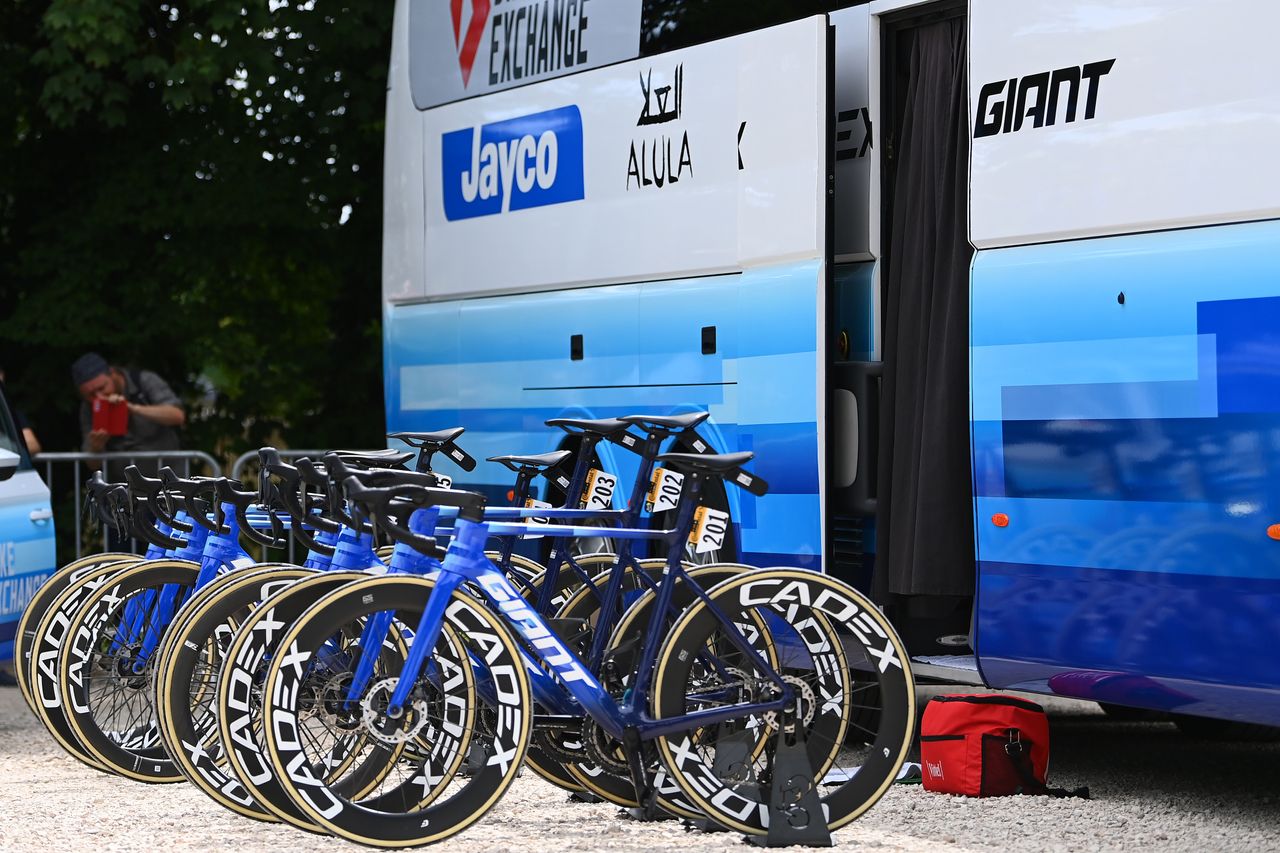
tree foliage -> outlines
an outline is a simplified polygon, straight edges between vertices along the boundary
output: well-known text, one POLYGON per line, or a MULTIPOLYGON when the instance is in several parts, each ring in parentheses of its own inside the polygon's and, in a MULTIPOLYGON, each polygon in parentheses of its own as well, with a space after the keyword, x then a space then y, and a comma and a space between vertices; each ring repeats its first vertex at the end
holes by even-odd
POLYGON ((392 3, 267 0, 7 0, 0 17, 0 172, 0 363, 7 371, 11 394, 32 420, 48 449, 74 449, 79 441, 68 365, 80 352, 95 348, 114 361, 155 369, 193 402, 186 446, 233 452, 278 439, 295 446, 379 445, 383 426, 379 320, 382 131, 392 3))

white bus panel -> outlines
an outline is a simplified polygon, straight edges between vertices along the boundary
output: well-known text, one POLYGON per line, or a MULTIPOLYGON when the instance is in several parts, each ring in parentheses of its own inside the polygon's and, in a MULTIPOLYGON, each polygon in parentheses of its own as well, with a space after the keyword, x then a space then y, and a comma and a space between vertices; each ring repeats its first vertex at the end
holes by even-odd
POLYGON ((640 38, 642 0, 411 0, 409 26, 411 49, 409 65, 414 101, 421 110, 459 99, 484 94, 636 57, 640 38))
POLYGON ((423 294, 386 283, 389 299, 436 299, 734 271, 763 264, 822 257, 826 148, 826 20, 816 17, 761 31, 442 106, 424 113, 425 254, 430 260, 423 294))
POLYGON ((411 98, 408 71, 408 3, 397 3, 393 27, 385 121, 386 127, 384 156, 382 277, 384 301, 406 301, 423 298, 424 256, 421 236, 424 223, 422 114, 415 109, 411 98))
POLYGON ((972 124, 971 239, 980 248, 1276 217, 1280 212, 1280 170, 1274 167, 1280 146, 1280 55, 1273 44, 1280 25, 1280 4, 1270 0, 1112 0, 1106 3, 1053 0, 972 0, 970 34, 970 115, 972 124))

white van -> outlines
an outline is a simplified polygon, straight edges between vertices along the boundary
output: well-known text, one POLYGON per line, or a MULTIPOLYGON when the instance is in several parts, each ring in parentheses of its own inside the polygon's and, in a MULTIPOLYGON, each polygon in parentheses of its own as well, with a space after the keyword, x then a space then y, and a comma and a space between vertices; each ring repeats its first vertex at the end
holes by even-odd
POLYGON ((34 593, 56 567, 55 532, 49 490, 34 468, 21 437, 16 429, 6 401, 0 389, 0 663, 6 663, 12 659, 14 636, 20 616, 34 593))

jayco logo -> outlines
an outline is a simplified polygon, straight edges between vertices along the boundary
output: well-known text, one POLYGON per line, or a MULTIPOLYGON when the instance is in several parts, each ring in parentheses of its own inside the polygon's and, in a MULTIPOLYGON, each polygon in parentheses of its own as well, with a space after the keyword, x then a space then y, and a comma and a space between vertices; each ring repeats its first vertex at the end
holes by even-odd
POLYGON ((580 111, 573 105, 552 110, 442 134, 442 195, 446 219, 452 221, 584 199, 583 154, 583 129, 580 111))

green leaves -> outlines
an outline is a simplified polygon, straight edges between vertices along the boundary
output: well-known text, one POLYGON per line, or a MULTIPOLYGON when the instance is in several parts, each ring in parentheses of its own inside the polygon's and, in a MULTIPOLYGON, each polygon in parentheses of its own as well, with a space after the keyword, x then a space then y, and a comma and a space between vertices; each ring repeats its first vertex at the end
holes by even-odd
POLYGON ((174 5, 154 0, 25 0, 0 8, 0 71, 13 85, 0 92, 0 317, 0 365, 8 374, 10 390, 50 450, 78 446, 68 364, 82 351, 96 348, 113 360, 155 369, 193 399, 211 384, 216 393, 196 407, 184 439, 189 446, 235 453, 272 439, 296 446, 380 445, 382 426, 379 334, 382 123, 392 4, 271 4, 202 0, 174 5), (338 225, 344 204, 354 208, 347 224, 338 225))

